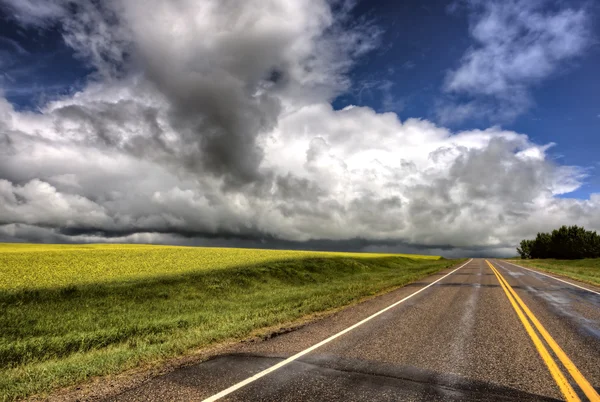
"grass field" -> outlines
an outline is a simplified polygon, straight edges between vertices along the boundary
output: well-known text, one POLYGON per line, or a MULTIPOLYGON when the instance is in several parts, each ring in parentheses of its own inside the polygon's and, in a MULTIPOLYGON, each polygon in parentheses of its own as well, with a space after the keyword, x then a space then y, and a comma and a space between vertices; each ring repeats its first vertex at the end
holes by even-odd
POLYGON ((0 244, 0 381, 0 400, 11 400, 81 382, 92 376, 115 373, 225 341, 248 337, 257 329, 284 324, 308 315, 342 306, 364 297, 413 281, 456 263, 435 257, 394 255, 149 246, 110 245, 62 246, 0 244))
POLYGON ((516 264, 541 270, 562 275, 588 283, 600 286, 600 259, 561 260, 551 259, 532 259, 524 260, 515 258, 515 259, 510 260, 516 264))

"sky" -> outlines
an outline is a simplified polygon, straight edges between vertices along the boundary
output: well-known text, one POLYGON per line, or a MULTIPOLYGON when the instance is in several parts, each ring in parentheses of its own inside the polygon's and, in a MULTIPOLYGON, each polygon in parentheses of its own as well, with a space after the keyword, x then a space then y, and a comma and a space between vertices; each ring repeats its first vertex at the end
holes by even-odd
POLYGON ((426 253, 448 256, 511 256, 521 240, 566 224, 600 231, 600 86, 599 5, 592 1, 515 0, 493 1, 438 1, 250 0, 244 1, 0 0, 0 241, 71 243, 106 242, 426 253))

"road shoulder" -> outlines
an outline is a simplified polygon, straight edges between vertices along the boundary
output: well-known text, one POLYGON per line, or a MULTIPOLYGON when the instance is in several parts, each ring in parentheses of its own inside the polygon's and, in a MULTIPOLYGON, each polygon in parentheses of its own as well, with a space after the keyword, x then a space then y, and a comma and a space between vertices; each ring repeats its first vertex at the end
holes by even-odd
POLYGON ((555 278, 575 285, 582 288, 585 288, 595 293, 600 293, 600 286, 592 281, 587 281, 562 273, 558 273, 554 271, 522 264, 523 263, 517 263, 510 260, 499 259, 499 261, 514 265, 514 266, 531 270, 540 274, 555 278))

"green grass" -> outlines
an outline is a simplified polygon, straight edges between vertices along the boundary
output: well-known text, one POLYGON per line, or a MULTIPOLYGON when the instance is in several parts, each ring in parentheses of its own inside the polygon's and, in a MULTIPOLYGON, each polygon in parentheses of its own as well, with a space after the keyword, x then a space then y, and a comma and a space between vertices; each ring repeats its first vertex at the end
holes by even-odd
POLYGON ((64 246, 0 245, 0 365, 0 400, 13 400, 81 382, 93 376, 116 373, 221 342, 248 337, 258 329, 286 324, 305 316, 349 304, 363 297, 413 281, 456 263, 436 257, 402 256, 396 255, 195 248, 151 246, 64 246))
POLYGON ((588 283, 595 285, 600 286, 600 261, 599 257, 594 259, 567 260, 547 259, 532 259, 526 260, 518 259, 514 259, 514 263, 522 266, 534 268, 551 273, 562 275, 588 283))

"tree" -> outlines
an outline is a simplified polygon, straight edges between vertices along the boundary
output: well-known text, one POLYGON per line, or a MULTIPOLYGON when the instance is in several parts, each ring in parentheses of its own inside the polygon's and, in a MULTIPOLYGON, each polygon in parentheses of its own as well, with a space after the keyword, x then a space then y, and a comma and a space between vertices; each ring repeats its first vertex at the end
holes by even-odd
POLYGON ((534 240, 522 240, 520 244, 520 247, 517 248, 517 251, 521 257, 521 259, 527 259, 532 258, 531 255, 531 248, 534 242, 534 240))
POLYGON ((546 233, 538 233, 535 240, 532 241, 531 250, 531 258, 549 258, 552 253, 552 238, 550 234, 546 233))
POLYGON ((583 227, 573 226, 564 226, 554 230, 550 233, 538 233, 534 240, 522 240, 517 250, 522 259, 533 258, 546 258, 569 259, 592 258, 600 258, 600 236, 594 231, 586 231, 583 227))

